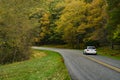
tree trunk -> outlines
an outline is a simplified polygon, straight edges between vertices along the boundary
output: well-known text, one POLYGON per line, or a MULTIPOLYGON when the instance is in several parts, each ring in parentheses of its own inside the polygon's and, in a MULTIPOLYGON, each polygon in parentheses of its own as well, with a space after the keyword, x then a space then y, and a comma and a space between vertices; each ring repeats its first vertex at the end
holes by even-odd
POLYGON ((111 49, 114 49, 114 45, 112 40, 111 43, 111 49))

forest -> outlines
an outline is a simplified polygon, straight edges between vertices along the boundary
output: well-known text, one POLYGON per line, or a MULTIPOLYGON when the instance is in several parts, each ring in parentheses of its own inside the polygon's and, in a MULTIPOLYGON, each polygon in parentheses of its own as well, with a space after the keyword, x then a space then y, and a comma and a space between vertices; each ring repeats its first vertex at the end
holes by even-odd
POLYGON ((13 63, 11 62, 21 61, 29 59, 29 56, 31 52, 31 46, 35 45, 39 46, 44 45, 52 45, 50 44, 59 45, 63 45, 67 44, 69 47, 77 49, 83 49, 85 46, 90 45, 95 45, 96 47, 109 46, 113 49, 116 47, 114 47, 116 44, 119 49, 120 47, 120 0, 0 0, 0 64, 13 63))

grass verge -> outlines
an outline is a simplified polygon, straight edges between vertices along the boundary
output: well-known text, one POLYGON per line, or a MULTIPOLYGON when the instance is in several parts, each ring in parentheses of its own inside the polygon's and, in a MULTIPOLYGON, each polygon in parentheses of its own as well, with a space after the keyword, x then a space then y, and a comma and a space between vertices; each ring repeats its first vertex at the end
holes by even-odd
POLYGON ((37 50, 33 50, 34 52, 35 53, 31 55, 31 59, 26 61, 20 62, 15 63, 6 65, 0 65, 0 80, 70 80, 70 75, 69 77, 68 72, 64 64, 64 62, 62 58, 57 52, 49 51, 37 50))
POLYGON ((66 44, 63 45, 42 45, 42 47, 49 47, 58 48, 71 49, 73 48, 66 44))
POLYGON ((102 47, 97 49, 98 54, 102 55, 103 56, 109 57, 115 59, 120 60, 120 50, 113 50, 108 47, 102 47))

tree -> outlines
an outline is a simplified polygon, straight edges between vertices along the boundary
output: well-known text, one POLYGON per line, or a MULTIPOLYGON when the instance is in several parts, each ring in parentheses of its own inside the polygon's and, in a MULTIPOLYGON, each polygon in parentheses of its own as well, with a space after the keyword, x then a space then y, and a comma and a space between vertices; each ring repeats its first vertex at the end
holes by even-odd
POLYGON ((111 47, 112 49, 115 42, 116 44, 116 42, 115 40, 114 42, 115 36, 117 33, 118 27, 120 24, 120 17, 119 19, 120 15, 120 0, 113 0, 115 1, 111 0, 107 0, 108 8, 108 14, 109 16, 107 25, 108 35, 109 42, 111 43, 111 47))
POLYGON ((105 8, 106 10, 106 4, 104 0, 93 0, 92 2, 88 3, 85 2, 81 0, 74 0, 72 1, 66 0, 66 4, 65 8, 62 13, 60 19, 55 23, 59 26, 57 27, 58 31, 59 31, 63 33, 63 36, 66 35, 66 36, 67 37, 63 37, 66 42, 69 44, 72 43, 67 41, 68 37, 70 38, 71 37, 71 39, 75 39, 75 41, 73 41, 74 46, 76 42, 76 44, 80 41, 82 46, 83 41, 85 43, 87 43, 87 41, 96 41, 94 42, 98 41, 99 43, 107 41, 106 40, 105 36, 106 36, 105 30, 105 26, 107 22, 107 16, 105 8), (72 32, 70 32, 70 29, 74 30, 75 34, 72 34, 72 32), (75 38, 72 37, 74 36, 75 38), (69 35, 68 33, 70 33, 69 35), (68 34, 67 36, 66 34, 68 34), (70 35, 72 36, 70 36, 69 36, 70 35))
POLYGON ((46 4, 47 7, 43 8, 44 7, 35 8, 29 16, 30 20, 37 24, 36 27, 36 31, 34 32, 37 32, 35 39, 37 42, 36 42, 38 45, 43 44, 41 45, 46 44, 52 44, 59 43, 57 44, 61 43, 59 44, 63 43, 62 39, 61 38, 60 33, 59 33, 55 31, 56 29, 56 25, 55 23, 58 18, 59 20, 59 15, 61 14, 60 12, 63 8, 64 7, 56 4, 58 4, 63 1, 61 0, 62 1, 56 0, 53 0, 49 1, 43 3, 46 4), (57 34, 58 36, 55 35, 57 34), (57 41, 54 41, 55 40, 57 41))
MULTIPOLYGON (((81 32, 80 29, 80 25, 84 24, 85 22, 85 15, 87 7, 86 8, 86 3, 82 1, 78 1, 74 0, 72 1, 68 1, 66 0, 66 4, 65 8, 62 13, 60 18, 56 23, 58 27, 57 26, 57 31, 63 33, 63 39, 70 45, 75 48, 74 45, 75 47, 79 39, 78 36, 78 34, 81 34, 79 35, 80 37, 83 33, 84 35, 84 33, 83 29, 81 32)), ((81 37, 81 42, 83 38, 81 37)))
POLYGON ((87 18, 86 25, 84 25, 84 28, 86 28, 86 33, 87 31, 86 37, 84 39, 85 43, 87 41, 92 41, 90 40, 94 41, 98 41, 100 43, 107 42, 106 39, 106 33, 105 26, 107 22, 106 6, 106 2, 103 0, 94 0, 89 4, 88 5, 87 11, 88 11, 86 18, 87 18))
POLYGON ((0 0, 0 9, 1 7, 0 12, 0 64, 10 63, 18 61, 20 61, 24 60, 29 59, 30 51, 31 40, 32 38, 31 31, 33 27, 31 27, 31 24, 29 20, 28 19, 28 9, 30 4, 29 4, 25 2, 27 0, 20 0, 18 1, 14 0, 10 0, 4 1, 6 0, 0 0))
POLYGON ((119 42, 120 44, 120 25, 118 25, 116 30, 113 35, 113 38, 114 42, 115 42, 120 45, 119 42))

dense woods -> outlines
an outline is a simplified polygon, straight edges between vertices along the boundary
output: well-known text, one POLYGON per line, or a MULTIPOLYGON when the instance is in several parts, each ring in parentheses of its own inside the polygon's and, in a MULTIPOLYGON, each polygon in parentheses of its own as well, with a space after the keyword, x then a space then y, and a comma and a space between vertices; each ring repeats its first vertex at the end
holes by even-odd
POLYGON ((110 44, 113 49, 115 44, 119 45, 120 43, 120 0, 0 0, 0 64, 3 64, 18 61, 29 59, 30 51, 30 46, 35 45, 56 44, 66 44, 73 48, 83 48, 87 45, 94 45, 98 47, 103 46, 110 46, 110 44))

